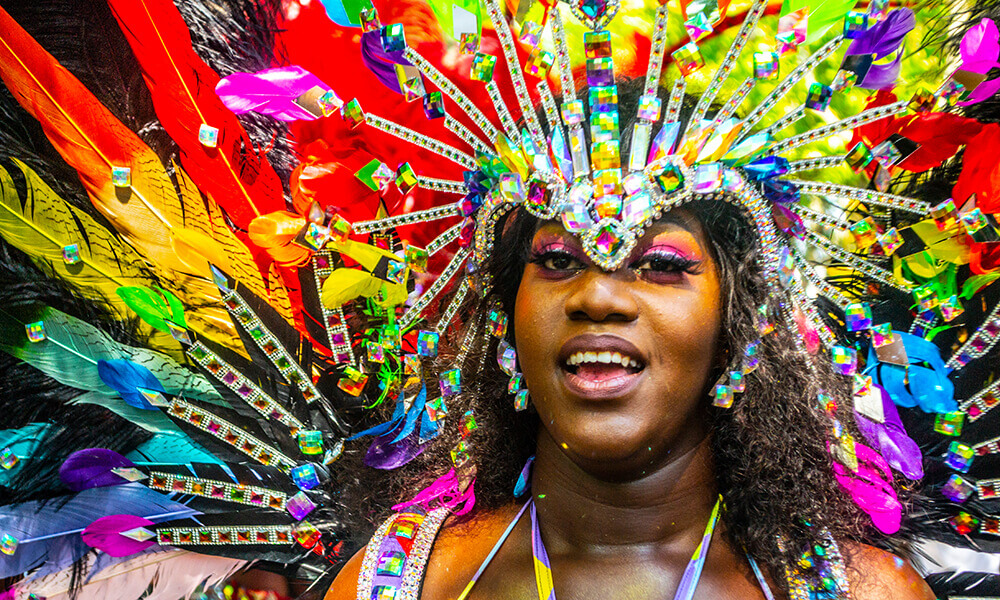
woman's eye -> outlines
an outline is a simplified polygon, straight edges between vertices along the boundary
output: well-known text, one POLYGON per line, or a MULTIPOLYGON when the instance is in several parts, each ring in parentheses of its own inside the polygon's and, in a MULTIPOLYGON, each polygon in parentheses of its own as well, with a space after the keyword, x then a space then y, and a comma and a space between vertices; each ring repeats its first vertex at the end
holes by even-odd
POLYGON ((546 252, 533 261, 544 269, 551 271, 568 271, 580 269, 585 265, 574 256, 566 252, 546 252))
POLYGON ((697 263, 697 261, 675 254, 650 254, 642 257, 632 264, 631 268, 638 271, 653 273, 657 274, 664 273, 678 273, 691 270, 697 263))

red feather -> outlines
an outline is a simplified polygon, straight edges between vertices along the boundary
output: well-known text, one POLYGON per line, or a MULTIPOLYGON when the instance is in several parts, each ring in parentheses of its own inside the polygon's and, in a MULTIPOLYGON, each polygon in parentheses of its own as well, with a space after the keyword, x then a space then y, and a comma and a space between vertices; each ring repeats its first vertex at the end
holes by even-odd
POLYGON ((203 192, 207 193, 221 206, 236 225, 245 230, 253 218, 261 214, 286 209, 280 180, 262 152, 257 151, 235 116, 222 103, 214 91, 220 77, 193 51, 188 28, 171 0, 109 0, 113 13, 142 68, 144 78, 151 93, 157 115, 167 132, 180 147, 182 165, 203 192), (219 129, 218 148, 209 148, 199 142, 199 129, 203 123, 219 129))

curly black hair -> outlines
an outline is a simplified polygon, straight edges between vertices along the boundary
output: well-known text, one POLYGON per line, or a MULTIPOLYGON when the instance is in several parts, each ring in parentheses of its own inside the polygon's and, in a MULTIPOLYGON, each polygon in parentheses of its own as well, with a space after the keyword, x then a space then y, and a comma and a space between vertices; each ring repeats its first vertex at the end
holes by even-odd
MULTIPOLYGON (((726 502, 724 521, 730 541, 778 574, 801 557, 802 552, 829 537, 879 542, 879 535, 864 524, 867 519, 834 478, 828 446, 832 439, 831 420, 818 400, 820 392, 836 400, 837 418, 848 431, 854 431, 850 379, 834 373, 828 358, 808 353, 802 341, 790 296, 779 294, 766 282, 755 228, 740 207, 722 200, 705 200, 687 205, 705 229, 719 272, 722 291, 722 340, 730 356, 737 356, 759 336, 759 308, 763 306, 776 327, 759 344, 760 366, 746 378, 746 390, 729 410, 711 408, 708 396, 703 404, 712 423, 712 443, 718 487, 726 502)), ((453 368, 458 360, 464 376, 462 393, 448 400, 449 420, 440 438, 409 464, 389 474, 378 474, 378 495, 369 494, 374 485, 360 465, 342 465, 367 496, 345 504, 362 511, 354 516, 375 522, 385 517, 393 504, 407 499, 453 467, 450 451, 461 439, 457 422, 471 409, 479 426, 472 434, 470 468, 475 472, 476 510, 487 510, 512 503, 514 485, 527 458, 533 454, 539 423, 534 410, 516 412, 507 388, 508 378, 495 361, 498 341, 487 333, 482 315, 496 305, 512 316, 516 294, 539 220, 519 209, 502 217, 495 228, 495 252, 478 268, 478 280, 489 282, 487 291, 469 296, 459 314, 462 327, 452 327, 442 339, 441 369, 453 368)), ((620 115, 634 114, 642 81, 619 82, 620 115)), ((363 447, 347 450, 344 461, 360 461, 363 447)), ((513 317, 509 319, 506 341, 514 345, 513 317)), ((623 138, 622 156, 628 156, 628 140, 623 138)), ((621 131, 631 131, 631 123, 624 122, 621 131)))

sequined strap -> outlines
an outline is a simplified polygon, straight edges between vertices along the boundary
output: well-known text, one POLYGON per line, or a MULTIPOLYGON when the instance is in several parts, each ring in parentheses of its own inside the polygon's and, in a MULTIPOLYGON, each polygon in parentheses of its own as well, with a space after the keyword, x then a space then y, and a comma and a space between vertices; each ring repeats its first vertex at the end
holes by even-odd
POLYGON ((378 529, 367 546, 359 575, 357 600, 418 600, 425 569, 436 536, 449 511, 443 507, 424 514, 420 508, 413 508, 412 511, 399 513, 386 520, 378 529))
POLYGON ((790 600, 850 600, 851 596, 850 587, 843 558, 836 542, 831 536, 826 535, 822 543, 818 544, 805 553, 797 564, 786 569, 790 600))

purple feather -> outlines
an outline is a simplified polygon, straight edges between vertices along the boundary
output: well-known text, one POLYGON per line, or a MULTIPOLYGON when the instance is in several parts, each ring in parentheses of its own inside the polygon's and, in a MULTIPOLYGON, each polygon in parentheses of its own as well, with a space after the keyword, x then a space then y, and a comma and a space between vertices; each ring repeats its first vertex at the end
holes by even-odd
POLYGON ((295 103, 295 99, 311 89, 319 87, 328 92, 331 88, 310 72, 299 66, 289 66, 264 70, 254 73, 235 73, 220 80, 216 87, 216 92, 224 104, 235 114, 243 114, 251 111, 267 115, 282 121, 315 120, 316 116, 295 103))
POLYGON ((397 93, 402 92, 395 70, 395 64, 408 65, 412 64, 403 57, 403 51, 393 52, 384 52, 379 31, 373 31, 362 34, 361 47, 363 61, 368 69, 384 84, 390 89, 397 93))
POLYGON ((386 434, 378 437, 373 442, 365 454, 364 463, 368 466, 379 469, 388 470, 397 468, 406 464, 423 452, 424 446, 419 443, 419 434, 415 431, 400 441, 392 443, 396 436, 396 429, 386 434))
POLYGON ((141 527, 147 527, 154 524, 154 522, 144 518, 131 515, 120 514, 103 517, 95 521, 81 533, 81 537, 87 545, 100 550, 113 557, 123 557, 142 552, 155 544, 153 540, 140 541, 121 535, 121 533, 141 527))
MULTIPOLYGON (((873 54, 876 61, 899 51, 906 35, 915 28, 915 17, 912 11, 904 8, 890 12, 886 19, 877 23, 865 31, 852 42, 846 53, 847 56, 873 54)), ((857 86, 864 89, 883 89, 891 86, 898 77, 901 60, 901 54, 888 64, 873 64, 862 81, 858 82, 857 86)))
POLYGON ((134 468, 134 464, 123 456, 116 452, 101 448, 91 448, 75 452, 68 457, 60 467, 59 472, 60 479, 70 490, 79 491, 90 488, 120 485, 129 481, 112 472, 113 468, 134 468))
POLYGON ((103 382, 117 392, 127 404, 136 408, 148 410, 159 410, 148 402, 139 391, 140 388, 164 392, 164 387, 150 370, 139 364, 128 360, 114 359, 112 360, 98 360, 98 375, 103 382))
POLYGON ((923 476, 922 455, 916 442, 909 437, 900 418, 896 407, 890 395, 880 386, 872 386, 879 391, 883 405, 884 423, 879 423, 871 420, 857 412, 854 413, 856 423, 866 441, 876 448, 890 466, 912 480, 920 480, 923 476))

